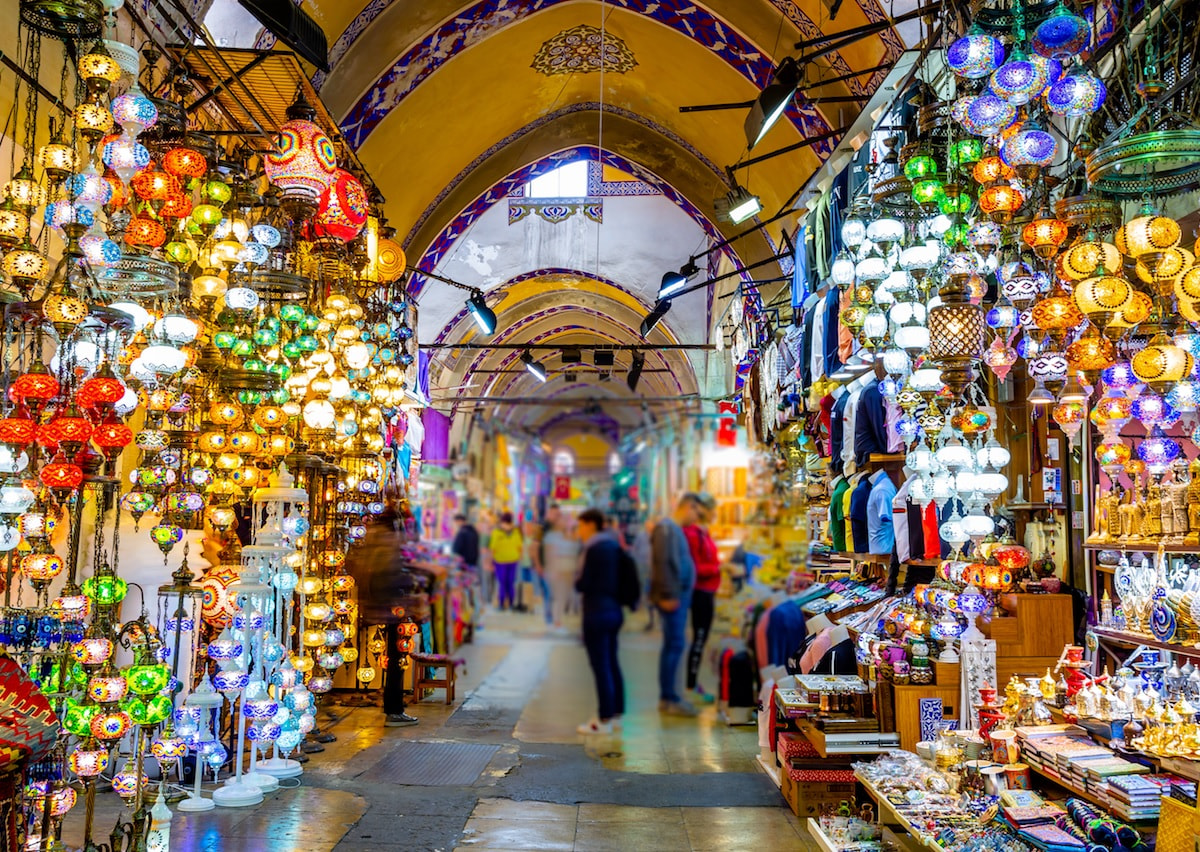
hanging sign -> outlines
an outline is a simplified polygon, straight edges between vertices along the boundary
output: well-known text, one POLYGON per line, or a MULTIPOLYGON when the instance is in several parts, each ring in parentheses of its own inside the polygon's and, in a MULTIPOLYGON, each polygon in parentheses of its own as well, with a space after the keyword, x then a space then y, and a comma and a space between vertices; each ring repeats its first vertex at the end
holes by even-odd
POLYGON ((559 500, 568 500, 571 496, 571 481, 570 476, 563 475, 559 475, 554 477, 554 499, 559 500))

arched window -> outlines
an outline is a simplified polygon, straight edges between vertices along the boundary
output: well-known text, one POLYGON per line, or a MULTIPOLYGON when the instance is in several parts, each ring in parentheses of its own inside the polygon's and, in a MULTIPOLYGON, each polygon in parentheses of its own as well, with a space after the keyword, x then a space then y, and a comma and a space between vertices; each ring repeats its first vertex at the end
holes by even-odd
POLYGON ((563 476, 569 476, 574 474, 575 470, 575 458, 573 453, 568 449, 564 448, 560 448, 554 451, 552 458, 552 471, 554 475, 563 476))
POLYGON ((585 159, 569 163, 531 180, 527 185, 527 198, 534 199, 586 198, 588 194, 588 163, 585 159))

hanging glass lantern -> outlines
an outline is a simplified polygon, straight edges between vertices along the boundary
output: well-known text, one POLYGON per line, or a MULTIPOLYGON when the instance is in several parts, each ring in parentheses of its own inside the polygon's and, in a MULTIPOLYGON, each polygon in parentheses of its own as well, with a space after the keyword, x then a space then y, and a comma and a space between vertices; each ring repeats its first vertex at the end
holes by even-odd
POLYGON ((980 209, 998 223, 1005 224, 1011 222, 1013 216, 1020 208, 1024 202, 1025 198, 1024 192, 1015 183, 1001 182, 996 182, 985 189, 979 199, 980 209))
POLYGON ((1131 364, 1134 373, 1138 379, 1148 385, 1159 393, 1166 393, 1170 388, 1190 374, 1195 366, 1195 362, 1190 353, 1175 344, 1164 334, 1160 332, 1151 340, 1150 344, 1133 356, 1131 364))
POLYGON ((946 60, 952 71, 959 76, 969 79, 980 79, 988 76, 1000 66, 1004 59, 1004 48, 1000 40, 973 26, 966 34, 953 42, 947 51, 946 60))
POLYGON ((1032 48, 1039 55, 1048 59, 1064 60, 1082 54, 1090 39, 1090 26, 1085 19, 1071 12, 1065 4, 1058 4, 1050 15, 1038 25, 1030 42, 1032 48))
POLYGON ((336 159, 332 141, 314 121, 316 111, 302 99, 288 107, 287 114, 289 120, 281 126, 273 148, 264 159, 264 170, 269 180, 282 190, 283 198, 309 208, 315 206, 320 196, 333 181, 336 174, 336 159))
POLYGON ((1034 61, 1019 46, 1012 51, 1006 62, 991 75, 990 87, 997 97, 1014 107, 1024 105, 1040 94, 1048 83, 1046 65, 1034 61))
POLYGON ((969 99, 961 122, 967 131, 977 136, 990 137, 998 134, 1013 123, 1016 118, 1016 106, 989 91, 969 99))
POLYGON ((1103 81, 1082 67, 1077 66, 1049 87, 1046 94, 1046 102, 1050 111, 1057 115, 1067 117, 1078 117, 1089 116, 1097 112, 1104 104, 1107 92, 1103 81))

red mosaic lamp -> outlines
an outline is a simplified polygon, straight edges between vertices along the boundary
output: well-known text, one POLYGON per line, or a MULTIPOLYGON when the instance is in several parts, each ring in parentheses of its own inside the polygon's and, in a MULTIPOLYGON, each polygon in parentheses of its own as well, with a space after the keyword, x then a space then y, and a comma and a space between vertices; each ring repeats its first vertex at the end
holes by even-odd
POLYGON ((41 361, 37 359, 27 372, 17 377, 10 389, 10 395, 13 400, 26 406, 35 414, 51 399, 58 394, 61 385, 41 361))

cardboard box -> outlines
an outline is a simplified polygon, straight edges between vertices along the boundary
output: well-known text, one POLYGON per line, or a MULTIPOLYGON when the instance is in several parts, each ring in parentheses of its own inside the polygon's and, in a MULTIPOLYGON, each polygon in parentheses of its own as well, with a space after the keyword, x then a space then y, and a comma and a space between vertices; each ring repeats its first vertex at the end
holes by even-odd
POLYGON ((781 772, 781 791, 793 813, 800 818, 817 817, 823 805, 839 806, 843 801, 850 803, 852 810, 856 810, 855 805, 855 783, 803 782, 793 780, 791 772, 781 772))
POLYGON ((777 738, 777 754, 780 762, 785 764, 791 758, 815 758, 819 757, 817 750, 803 735, 797 732, 780 731, 777 738))

